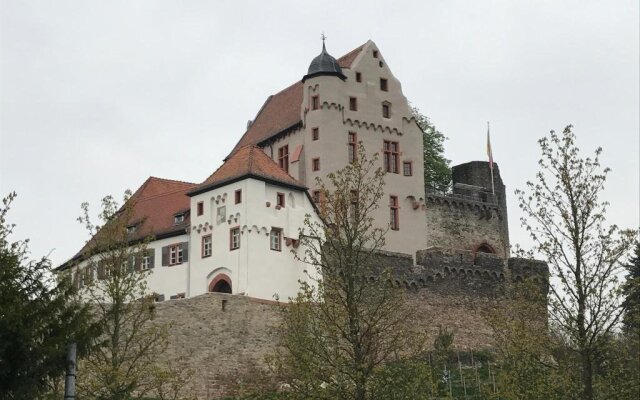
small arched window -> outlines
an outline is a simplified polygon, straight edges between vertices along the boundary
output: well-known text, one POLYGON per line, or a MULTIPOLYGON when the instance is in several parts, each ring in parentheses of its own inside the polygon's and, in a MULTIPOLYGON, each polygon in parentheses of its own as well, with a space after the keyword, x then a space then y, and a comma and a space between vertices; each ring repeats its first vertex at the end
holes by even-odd
POLYGON ((495 252, 493 248, 489 245, 485 243, 483 243, 476 249, 476 253, 484 253, 495 254, 495 252))

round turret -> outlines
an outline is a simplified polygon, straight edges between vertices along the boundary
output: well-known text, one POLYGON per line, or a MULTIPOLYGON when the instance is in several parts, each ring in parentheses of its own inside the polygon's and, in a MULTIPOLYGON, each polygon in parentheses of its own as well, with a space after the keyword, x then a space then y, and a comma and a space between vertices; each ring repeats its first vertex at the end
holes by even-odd
POLYGON ((322 52, 318 56, 313 59, 309 67, 307 74, 302 78, 302 82, 310 78, 318 76, 336 76, 345 81, 346 77, 342 72, 342 70, 337 60, 328 53, 323 40, 322 52))

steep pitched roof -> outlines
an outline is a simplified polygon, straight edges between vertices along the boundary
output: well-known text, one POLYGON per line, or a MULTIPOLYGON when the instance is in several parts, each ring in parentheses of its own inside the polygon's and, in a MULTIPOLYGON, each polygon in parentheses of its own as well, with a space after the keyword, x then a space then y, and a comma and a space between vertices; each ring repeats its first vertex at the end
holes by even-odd
MULTIPOLYGON (((149 177, 131 197, 123 208, 131 206, 129 223, 136 226, 135 232, 126 239, 133 241, 139 240, 152 235, 156 237, 170 236, 184 232, 189 225, 189 216, 187 212, 190 207, 190 198, 185 194, 196 186, 196 184, 185 182, 154 177, 149 177), (174 216, 182 212, 186 213, 184 221, 178 224, 174 224, 174 216)), ((81 259, 90 248, 95 245, 94 237, 85 244, 81 250, 68 261, 61 265, 58 269, 64 269, 73 261, 81 259)))
MULTIPOLYGON (((256 145, 283 131, 293 127, 301 122, 301 107, 303 99, 303 83, 299 81, 278 93, 270 96, 259 111, 251 125, 231 152, 231 155, 241 148, 248 145, 256 145)), ((365 43, 341 57, 337 61, 341 68, 350 68, 353 62, 365 45, 365 43)))
POLYGON ((195 195, 246 177, 252 177, 275 182, 303 190, 307 188, 283 170, 259 148, 253 145, 249 145, 241 148, 236 152, 220 167, 202 183, 189 192, 189 195, 195 195))

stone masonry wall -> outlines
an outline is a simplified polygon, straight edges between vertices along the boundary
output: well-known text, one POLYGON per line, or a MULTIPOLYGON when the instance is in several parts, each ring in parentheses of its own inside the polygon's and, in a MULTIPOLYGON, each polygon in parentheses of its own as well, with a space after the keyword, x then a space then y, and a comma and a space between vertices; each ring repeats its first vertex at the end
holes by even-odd
MULTIPOLYGON (((505 263, 500 257, 490 254, 473 254, 468 251, 425 250, 417 253, 417 265, 413 265, 412 256, 392 253, 381 253, 376 264, 392 270, 391 284, 406 291, 406 300, 418 310, 414 323, 423 329, 431 344, 441 326, 455 333, 454 345, 460 349, 478 349, 492 347, 491 331, 482 316, 504 300, 505 282, 530 277, 536 279, 545 291, 548 284, 546 264, 530 260, 510 259, 505 263)), ((268 368, 264 357, 274 350, 277 340, 272 329, 281 321, 277 303, 249 298, 244 296, 215 293, 208 293, 194 298, 167 301, 157 304, 157 321, 172 323, 169 349, 159 358, 171 361, 180 355, 189 357, 191 366, 196 372, 194 383, 199 399, 217 399, 228 393, 245 375, 268 368)))

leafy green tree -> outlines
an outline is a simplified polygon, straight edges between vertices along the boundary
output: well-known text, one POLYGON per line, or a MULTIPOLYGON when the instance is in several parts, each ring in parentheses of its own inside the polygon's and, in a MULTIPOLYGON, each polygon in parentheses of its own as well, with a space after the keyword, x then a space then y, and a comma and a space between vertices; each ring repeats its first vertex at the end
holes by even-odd
POLYGON ((12 233, 14 226, 8 223, 6 218, 12 202, 16 197, 15 193, 10 193, 3 201, 0 211, 0 399, 34 399, 46 392, 51 381, 57 381, 64 374, 66 366, 66 349, 68 344, 75 341, 81 354, 85 354, 92 337, 97 333, 95 326, 91 325, 87 307, 77 301, 76 292, 68 277, 55 278, 52 273, 50 260, 46 256, 34 261, 29 259, 28 240, 11 242, 9 237, 12 233))
POLYGON ((521 222, 534 241, 534 252, 544 258, 549 264, 551 273, 550 319, 568 339, 569 344, 579 357, 579 370, 581 374, 581 399, 588 400, 594 399, 594 360, 603 338, 609 337, 620 321, 624 310, 620 295, 622 262, 635 242, 636 231, 621 230, 616 226, 606 226, 606 207, 609 203, 599 200, 609 169, 601 167, 599 160, 601 148, 596 149, 594 158, 581 158, 571 126, 567 126, 561 135, 551 131, 549 136, 539 140, 542 156, 535 182, 527 182, 527 189, 516 191, 520 207, 525 215, 521 222))
POLYGON ((327 183, 319 179, 317 184, 321 192, 320 212, 321 222, 313 222, 308 215, 301 236, 301 247, 305 253, 299 257, 310 266, 309 282, 303 282, 298 296, 283 307, 283 322, 278 331, 279 349, 272 361, 281 379, 285 381, 296 398, 313 399, 372 399, 376 371, 387 363, 415 354, 421 346, 421 335, 411 330, 408 324, 411 313, 404 300, 402 291, 388 284, 389 274, 376 267, 376 257, 383 246, 386 229, 375 227, 372 215, 379 205, 384 192, 384 175, 381 169, 375 167, 376 159, 368 160, 361 144, 358 160, 335 173, 329 174, 327 183))
POLYGON ((154 323, 155 307, 155 296, 147 288, 147 280, 150 270, 141 268, 149 238, 139 240, 132 236, 127 228, 137 221, 133 220, 135 201, 127 191, 122 208, 111 195, 104 198, 99 216, 103 226, 96 226, 90 221, 88 204, 82 204, 83 214, 79 219, 87 229, 91 237, 83 252, 82 261, 73 267, 77 276, 83 278, 82 293, 86 301, 92 305, 95 320, 100 326, 103 334, 95 340, 94 346, 96 350, 80 361, 78 380, 79 392, 84 399, 109 400, 124 400, 148 398, 165 399, 180 399, 191 378, 191 370, 185 366, 185 359, 168 360, 164 363, 158 362, 158 357, 167 350, 169 325, 154 323))
POLYGON ((444 142, 447 138, 443 133, 438 130, 428 117, 421 113, 417 107, 412 107, 411 110, 416 122, 423 132, 424 171, 424 175, 425 187, 441 191, 445 190, 450 186, 451 180, 450 160, 444 157, 444 142))

